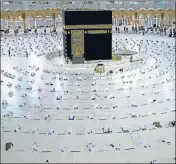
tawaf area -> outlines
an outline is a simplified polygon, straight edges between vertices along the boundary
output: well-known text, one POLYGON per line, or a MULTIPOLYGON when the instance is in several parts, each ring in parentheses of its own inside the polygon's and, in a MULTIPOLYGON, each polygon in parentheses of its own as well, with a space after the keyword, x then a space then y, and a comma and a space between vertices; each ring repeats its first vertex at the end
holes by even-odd
POLYGON ((1 0, 1 29, 0 33, 1 51, 1 163, 127 163, 148 163, 152 164, 159 163, 175 163, 175 38, 176 34, 175 23, 175 1, 171 0, 121 0, 117 1, 107 0, 65 0, 39 1, 1 0))

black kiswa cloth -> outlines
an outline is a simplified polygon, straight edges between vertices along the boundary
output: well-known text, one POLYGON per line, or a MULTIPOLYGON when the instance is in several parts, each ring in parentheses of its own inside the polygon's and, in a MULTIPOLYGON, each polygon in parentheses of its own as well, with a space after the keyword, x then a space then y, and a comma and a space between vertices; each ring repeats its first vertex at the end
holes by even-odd
POLYGON ((9 143, 6 143, 5 147, 6 151, 10 149, 13 145, 12 142, 7 142, 9 143))

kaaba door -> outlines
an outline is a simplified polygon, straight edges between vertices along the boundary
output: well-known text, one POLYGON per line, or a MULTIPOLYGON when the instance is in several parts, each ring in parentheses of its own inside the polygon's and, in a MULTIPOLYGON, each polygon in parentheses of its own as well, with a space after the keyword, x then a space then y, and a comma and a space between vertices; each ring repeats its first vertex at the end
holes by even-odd
POLYGON ((80 57, 84 55, 84 30, 71 30, 71 52, 73 56, 73 58, 78 57, 80 57))

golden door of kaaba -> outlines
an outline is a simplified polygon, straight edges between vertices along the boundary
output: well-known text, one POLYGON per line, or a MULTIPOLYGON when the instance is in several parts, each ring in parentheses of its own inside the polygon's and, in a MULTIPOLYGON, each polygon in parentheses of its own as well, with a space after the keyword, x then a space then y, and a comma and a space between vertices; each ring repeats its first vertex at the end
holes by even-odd
POLYGON ((73 58, 78 57, 80 57, 84 55, 84 30, 71 30, 71 51, 73 55, 73 58))

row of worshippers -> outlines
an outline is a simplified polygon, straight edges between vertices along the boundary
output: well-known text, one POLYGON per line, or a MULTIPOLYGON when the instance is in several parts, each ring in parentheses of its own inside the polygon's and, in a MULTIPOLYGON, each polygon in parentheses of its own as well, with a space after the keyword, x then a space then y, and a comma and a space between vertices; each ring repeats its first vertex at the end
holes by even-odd
MULTIPOLYGON (((109 146, 113 148, 115 148, 115 150, 120 150, 120 143, 116 144, 118 143, 111 143, 109 146)), ((10 148, 14 146, 12 142, 8 142, 7 144, 6 142, 5 149, 6 151, 10 149, 10 148)), ((90 143, 89 142, 87 146, 89 151, 91 152, 92 148, 96 147, 95 146, 94 144, 90 143)), ((144 148, 147 148, 152 146, 150 145, 146 142, 144 141, 140 141, 143 143, 141 143, 144 148)), ((37 151, 37 147, 39 147, 36 141, 35 144, 32 144, 32 151, 37 151)), ((170 121, 168 124, 169 127, 175 127, 175 119, 174 121, 170 121)), ((162 128, 160 124, 160 122, 154 122, 153 125, 158 128, 162 128)), ((102 128, 104 133, 110 133, 113 132, 109 129, 111 128, 107 128, 105 132, 105 128, 102 128)), ((50 135, 54 133, 54 130, 51 128, 49 128, 47 134, 50 135)), ((21 127, 19 124, 14 131, 15 132, 19 131, 20 129, 21 131, 21 127)), ((37 133, 39 129, 37 128, 33 128, 32 131, 32 133, 37 133)), ((171 142, 164 140, 163 140, 160 142, 165 143, 169 145, 171 144, 171 142)), ((67 131, 68 134, 70 135, 72 132, 72 128, 68 128, 67 131)), ((124 133, 129 132, 127 128, 122 128, 122 130, 124 133)), ((63 147, 64 149, 58 149, 62 151, 60 152, 64 152, 65 148, 67 147, 63 147)), ((144 130, 146 130, 146 127, 143 127, 144 130)), ((91 130, 88 134, 92 133, 92 132, 91 130)), ((5 127, 2 127, 2 131, 4 128, 5 127)))
MULTIPOLYGON (((24 38, 12 38, 14 39, 4 38, 2 41, 3 45, 4 44, 8 41, 7 47, 3 47, 2 45, 1 51, 3 55, 4 53, 4 52, 7 48, 8 50, 8 56, 10 57, 17 56, 17 55, 21 57, 22 56, 28 57, 32 51, 33 53, 35 49, 34 48, 30 42, 34 37, 30 36, 29 37, 28 39, 24 38), (21 48, 21 46, 22 45, 26 48, 21 48), (19 51, 18 49, 19 46, 19 51), (15 48, 12 48, 13 47, 15 48), (14 53, 15 52, 17 53, 14 53)), ((58 47, 52 43, 54 40, 56 44, 58 41, 60 45, 61 43, 61 36, 57 36, 55 39, 53 36, 49 37, 45 37, 43 36, 37 39, 41 40, 38 43, 35 39, 33 45, 35 45, 35 43, 40 45, 40 48, 44 43, 43 47, 48 47, 46 50, 49 48, 52 48, 53 52, 55 49, 58 50, 58 47), (44 37, 47 42, 43 42, 44 37), (50 43, 48 46, 48 42, 50 43)), ((60 53, 61 53, 60 49, 59 52, 60 53)), ((50 49, 49 50, 50 52, 50 49)))
MULTIPOLYGON (((149 31, 154 32, 154 31, 161 35, 163 33, 165 36, 167 33, 167 27, 161 28, 159 26, 157 27, 146 27, 142 26, 137 28, 138 27, 133 27, 132 25, 132 32, 137 34, 138 33, 142 32, 143 35, 148 33, 149 31)), ((120 33, 120 29, 119 26, 115 26, 115 31, 119 33, 120 33)), ((129 29, 128 31, 128 27, 124 26, 123 29, 125 33, 128 33, 129 29)), ((173 33, 175 33, 174 30, 173 28, 173 33)))

